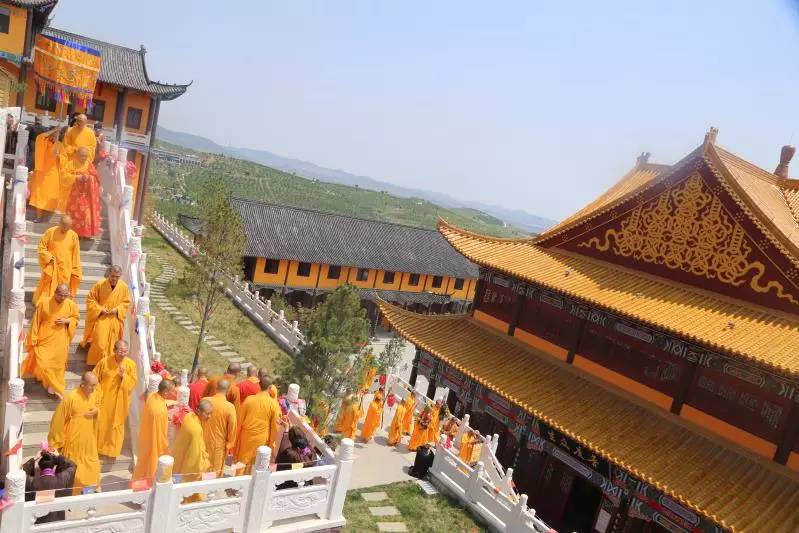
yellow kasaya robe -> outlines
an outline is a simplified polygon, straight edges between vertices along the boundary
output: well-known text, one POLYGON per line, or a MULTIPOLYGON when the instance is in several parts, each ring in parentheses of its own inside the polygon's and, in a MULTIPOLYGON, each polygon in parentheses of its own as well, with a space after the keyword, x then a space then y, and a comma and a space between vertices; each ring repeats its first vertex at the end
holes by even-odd
POLYGON ((440 413, 442 406, 438 405, 434 405, 431 410, 431 415, 432 419, 430 425, 428 429, 428 442, 431 442, 437 445, 439 442, 439 437, 440 413))
MULTIPOLYGON (((197 481, 202 479, 202 473, 210 471, 210 463, 204 439, 204 433, 201 421, 195 413, 191 412, 184 417, 177 434, 171 454, 174 459, 173 474, 179 474, 182 482, 197 481)), ((202 500, 202 495, 196 494, 184 499, 184 503, 202 500)))
POLYGON ((403 434, 402 429, 405 416, 407 409, 404 401, 397 404, 397 408, 390 427, 388 438, 388 444, 392 446, 396 445, 401 441, 403 434))
POLYGON ((352 404, 343 407, 338 421, 334 429, 337 432, 341 433, 342 438, 348 438, 353 439, 357 429, 357 423, 362 413, 361 409, 357 403, 353 402, 352 404))
POLYGON ((115 355, 104 357, 97 365, 93 371, 98 378, 99 386, 102 390, 103 403, 98 417, 98 452, 103 455, 115 458, 120 454, 125 436, 125 424, 129 410, 132 391, 138 381, 136 364, 133 360, 127 357, 118 362, 115 355), (124 369, 124 375, 120 378, 119 373, 120 368, 124 369))
POLYGON ((276 400, 271 397, 266 390, 247 397, 242 406, 240 419, 241 423, 235 456, 237 461, 246 465, 244 475, 251 473, 251 468, 255 461, 258 447, 264 445, 270 446, 273 454, 277 455, 276 442, 278 431, 278 422, 281 416, 281 410, 276 400))
POLYGON ((416 399, 415 395, 412 391, 405 400, 405 405, 406 409, 404 417, 402 424, 402 432, 405 434, 410 434, 412 429, 412 425, 414 418, 415 413, 416 399))
POLYGON ((467 432, 466 431, 461 439, 459 452, 458 457, 467 464, 470 464, 474 448, 476 442, 476 438, 472 435, 467 432))
POLYGON ((218 382, 224 379, 229 382, 230 386, 226 394, 227 400, 233 405, 237 412, 240 408, 241 404, 240 396, 240 392, 234 376, 230 374, 225 374, 222 376, 216 376, 211 378, 205 388, 203 393, 203 397, 211 397, 215 395, 218 382))
POLYGON ((70 157, 81 147, 87 148, 89 152, 88 160, 93 162, 96 156, 97 139, 93 129, 87 126, 80 128, 73 126, 68 129, 64 138, 64 142, 67 152, 70 157))
POLYGON ((372 437, 381 424, 381 420, 383 409, 383 394, 377 390, 369 406, 366 417, 361 430, 361 440, 364 442, 368 442, 372 437))
POLYGON ((235 408, 220 392, 218 394, 207 398, 213 404, 213 411, 209 419, 202 424, 205 446, 211 466, 210 471, 216 472, 217 476, 221 476, 225 463, 226 456, 233 451, 238 434, 236 429, 237 417, 235 408))
POLYGON ((100 481, 100 465, 98 456, 97 445, 98 416, 88 418, 84 415, 92 408, 100 409, 102 405, 102 391, 98 386, 90 396, 84 393, 82 388, 78 387, 65 396, 56 410, 51 421, 48 437, 48 442, 50 446, 58 450, 62 455, 76 463, 77 468, 75 476, 73 494, 80 494, 82 487, 98 486, 100 481))
POLYGON ((125 282, 119 279, 113 289, 107 279, 103 279, 95 284, 90 291, 86 301, 86 324, 81 346, 85 347, 87 343, 91 343, 87 356, 87 365, 95 365, 106 356, 113 356, 114 344, 122 338, 124 325, 130 302, 130 291, 125 282), (115 310, 114 314, 101 315, 102 308, 115 310))
POLYGON ((429 428, 431 421, 430 414, 426 409, 417 417, 413 432, 409 441, 408 447, 409 451, 416 451, 418 447, 427 443, 428 442, 429 428))
POLYGON ((72 295, 76 295, 82 276, 82 271, 80 259, 80 247, 78 235, 72 230, 65 232, 57 225, 45 231, 38 245, 38 259, 41 270, 41 277, 33 298, 34 304, 43 296, 52 296, 55 292, 57 285, 63 283, 68 285, 72 295), (55 258, 55 263, 51 262, 51 258, 55 258))
POLYGON ((65 376, 69 345, 76 329, 79 317, 77 306, 74 301, 68 298, 59 304, 54 297, 48 297, 40 300, 36 307, 31 323, 31 328, 26 338, 27 354, 21 369, 22 375, 33 375, 46 388, 51 388, 60 395, 64 396, 66 387, 65 376), (70 318, 69 325, 56 325, 55 321, 61 318, 70 318))
POLYGON ((157 391, 147 397, 141 419, 138 438, 137 459, 132 479, 137 480, 143 479, 152 480, 156 472, 159 457, 167 454, 169 449, 168 436, 169 419, 166 401, 157 391))
POLYGON ((89 168, 93 158, 89 158, 81 163, 77 154, 73 152, 69 155, 60 159, 60 176, 59 199, 58 211, 62 212, 66 212, 68 202, 73 185, 79 176, 87 176, 89 173, 89 168))
POLYGON ((60 167, 63 159, 62 154, 63 146, 62 142, 51 143, 48 135, 41 134, 36 138, 36 161, 35 170, 29 184, 30 192, 29 204, 37 209, 53 212, 59 210, 60 193, 60 167))
POLYGON ((362 378, 361 390, 365 389, 368 390, 371 386, 378 369, 374 366, 370 366, 365 369, 362 378))

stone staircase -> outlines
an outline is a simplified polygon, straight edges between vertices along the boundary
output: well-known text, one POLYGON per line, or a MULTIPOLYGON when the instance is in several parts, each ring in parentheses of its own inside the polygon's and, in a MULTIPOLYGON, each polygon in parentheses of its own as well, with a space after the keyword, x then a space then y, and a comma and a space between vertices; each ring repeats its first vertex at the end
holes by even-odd
MULTIPOLYGON (((86 363, 86 351, 78 346, 83 336, 85 323, 86 298, 92 286, 103 277, 106 269, 111 263, 111 250, 107 232, 106 215, 104 205, 101 217, 103 221, 101 234, 96 239, 80 239, 83 277, 75 298, 80 314, 80 319, 72 342, 69 347, 66 375, 66 387, 68 392, 78 386, 84 372, 91 369, 86 363)), ((40 443, 47 438, 51 418, 58 404, 58 399, 48 394, 38 381, 31 377, 25 377, 25 391, 28 401, 24 415, 23 453, 25 460, 35 455, 40 448, 40 443)), ((25 261, 26 333, 33 313, 32 297, 40 278, 41 270, 38 264, 37 247, 43 233, 58 222, 57 215, 45 216, 41 222, 33 222, 34 214, 29 210, 27 218, 28 241, 25 245, 25 261)), ((101 484, 105 490, 116 490, 126 488, 121 482, 130 479, 132 463, 128 431, 121 455, 114 460, 101 456, 101 484)))

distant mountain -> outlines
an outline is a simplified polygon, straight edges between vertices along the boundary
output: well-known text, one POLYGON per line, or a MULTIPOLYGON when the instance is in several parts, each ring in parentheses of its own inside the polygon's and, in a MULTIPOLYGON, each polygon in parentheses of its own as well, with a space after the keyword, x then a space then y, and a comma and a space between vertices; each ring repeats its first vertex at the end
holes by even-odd
POLYGON ((521 210, 509 209, 499 206, 457 199, 447 194, 428 190, 403 187, 365 176, 354 175, 345 171, 322 167, 308 162, 281 156, 265 150, 231 147, 224 147, 209 139, 200 136, 159 127, 158 139, 196 151, 225 155, 254 162, 311 179, 359 187, 377 191, 384 191, 396 196, 408 198, 420 198, 448 208, 465 208, 474 209, 495 217, 505 222, 533 233, 540 233, 555 222, 521 210))

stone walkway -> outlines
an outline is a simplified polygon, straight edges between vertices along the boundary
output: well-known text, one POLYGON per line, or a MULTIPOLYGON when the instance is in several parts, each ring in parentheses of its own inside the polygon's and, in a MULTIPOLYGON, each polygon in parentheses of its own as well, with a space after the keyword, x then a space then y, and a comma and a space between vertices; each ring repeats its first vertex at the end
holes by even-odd
MULTIPOLYGON (((167 284, 173 280, 177 274, 175 268, 159 256, 151 253, 148 258, 156 261, 162 268, 160 274, 151 282, 150 293, 150 301, 166 313, 178 324, 194 335, 198 335, 201 327, 196 325, 188 315, 180 311, 166 296, 165 291, 167 284)), ((243 369, 251 365, 230 346, 212 335, 206 335, 204 341, 209 347, 217 352, 230 363, 240 363, 243 369)))
MULTIPOLYGON (((386 517, 401 517, 399 510, 394 506, 389 504, 391 503, 386 492, 368 492, 361 495, 365 501, 371 504, 377 504, 368 506, 370 514, 378 519, 386 517)), ((376 524, 380 532, 403 532, 407 531, 407 527, 404 522, 398 521, 378 521, 376 524)))

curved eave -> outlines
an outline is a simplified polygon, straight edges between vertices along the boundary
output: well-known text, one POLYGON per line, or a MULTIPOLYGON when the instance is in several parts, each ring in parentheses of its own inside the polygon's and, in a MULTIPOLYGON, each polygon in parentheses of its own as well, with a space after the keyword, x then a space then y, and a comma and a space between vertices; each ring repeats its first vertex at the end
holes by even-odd
MULTIPOLYGON (((441 217, 438 217, 437 223, 437 227, 440 233, 446 237, 442 229, 448 229, 484 242, 508 243, 531 244, 535 242, 535 238, 501 238, 477 233, 461 228, 450 223, 441 217)), ((453 245, 453 247, 458 248, 453 245)))

